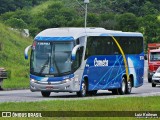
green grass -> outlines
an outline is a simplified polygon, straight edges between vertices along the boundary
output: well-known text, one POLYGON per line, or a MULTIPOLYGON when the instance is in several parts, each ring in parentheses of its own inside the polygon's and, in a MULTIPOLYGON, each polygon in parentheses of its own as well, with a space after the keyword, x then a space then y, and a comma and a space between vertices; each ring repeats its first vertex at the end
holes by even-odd
POLYGON ((3 88, 20 88, 29 87, 29 61, 26 61, 24 58, 24 51, 27 46, 33 43, 31 38, 26 38, 24 37, 19 33, 9 29, 9 28, 4 25, 0 23, 0 45, 1 43, 0 50, 0 67, 4 67, 8 72, 8 79, 5 79, 3 83, 3 88))
POLYGON ((80 100, 53 100, 49 101, 33 102, 14 102, 4 103, 0 103, 0 111, 8 111, 6 110, 14 111, 18 110, 23 111, 160 111, 160 106, 159 102, 160 96, 154 96, 152 97, 131 97, 104 99, 98 99, 80 100))
MULTIPOLYGON (((155 96, 153 97, 136 97, 132 98, 128 97, 120 98, 102 99, 98 99, 82 100, 53 100, 49 101, 33 102, 20 102, 0 103, 0 111, 107 111, 105 112, 110 111, 160 111, 160 106, 159 102, 160 96, 155 96)), ((130 118, 128 116, 128 119, 135 119, 134 117, 130 118)), ((114 117, 114 119, 119 119, 121 118, 114 117)), ((97 117, 94 119, 103 119, 97 117)), ((78 118, 74 118, 72 119, 76 119, 78 118)), ((80 118, 78 119, 83 119, 81 118, 80 118)), ((122 118, 120 119, 125 119, 123 118, 122 118)))

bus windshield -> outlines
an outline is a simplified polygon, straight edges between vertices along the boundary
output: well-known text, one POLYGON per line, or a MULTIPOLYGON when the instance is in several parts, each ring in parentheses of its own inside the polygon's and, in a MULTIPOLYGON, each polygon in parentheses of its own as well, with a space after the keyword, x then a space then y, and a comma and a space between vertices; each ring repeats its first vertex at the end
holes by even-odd
POLYGON ((67 74, 70 72, 71 72, 71 52, 73 48, 73 42, 39 42, 37 41, 33 43, 31 55, 31 64, 30 62, 31 67, 30 72, 31 70, 31 74, 35 75, 44 76, 50 75, 55 76, 59 76, 67 74))
POLYGON ((159 61, 160 59, 160 52, 151 52, 150 59, 150 61, 159 61))

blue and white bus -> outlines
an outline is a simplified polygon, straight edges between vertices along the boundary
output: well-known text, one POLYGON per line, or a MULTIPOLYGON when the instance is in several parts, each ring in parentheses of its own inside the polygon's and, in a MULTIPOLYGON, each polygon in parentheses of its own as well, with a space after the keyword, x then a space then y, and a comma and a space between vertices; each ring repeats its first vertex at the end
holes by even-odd
POLYGON ((143 85, 144 70, 144 66, 143 35, 137 32, 125 32, 119 31, 107 30, 103 28, 51 28, 45 30, 41 32, 36 36, 32 45, 28 46, 25 50, 25 58, 28 59, 28 51, 31 47, 30 66, 30 89, 32 92, 37 91, 41 91, 42 97, 49 97, 51 92, 77 92, 77 96, 95 95, 98 90, 107 90, 112 91, 113 94, 130 94, 133 87, 139 87, 143 85))

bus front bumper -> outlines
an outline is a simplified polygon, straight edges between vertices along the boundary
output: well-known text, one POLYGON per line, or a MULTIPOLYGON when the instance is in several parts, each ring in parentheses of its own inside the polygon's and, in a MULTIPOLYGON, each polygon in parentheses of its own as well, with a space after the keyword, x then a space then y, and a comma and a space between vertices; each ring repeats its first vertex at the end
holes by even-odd
POLYGON ((43 91, 58 92, 73 92, 78 91, 79 85, 79 83, 75 81, 74 80, 72 77, 71 79, 67 79, 62 81, 52 82, 44 82, 33 80, 35 79, 30 80, 30 89, 32 92, 37 91, 43 91))

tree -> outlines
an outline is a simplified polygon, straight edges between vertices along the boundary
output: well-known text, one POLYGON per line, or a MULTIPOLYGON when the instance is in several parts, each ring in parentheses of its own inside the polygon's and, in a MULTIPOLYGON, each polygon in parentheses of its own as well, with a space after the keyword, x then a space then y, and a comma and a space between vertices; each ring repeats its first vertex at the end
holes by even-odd
POLYGON ((117 29, 117 20, 115 18, 116 15, 112 13, 107 13, 109 14, 104 13, 100 15, 100 21, 99 26, 110 30, 114 30, 117 29))
POLYGON ((50 23, 49 22, 46 18, 40 17, 38 17, 35 21, 34 19, 35 23, 35 25, 34 23, 35 27, 37 27, 41 30, 43 30, 49 27, 50 23))
POLYGON ((6 24, 12 27, 13 28, 24 29, 28 26, 27 25, 22 19, 13 18, 8 19, 5 23, 6 24))
POLYGON ((47 0, 0 0, 0 14, 2 14, 6 12, 13 11, 18 10, 16 9, 21 9, 25 7, 29 7, 40 4, 42 2, 47 0))
POLYGON ((87 26, 92 27, 98 27, 99 25, 99 20, 100 20, 97 14, 91 13, 88 14, 88 18, 87 22, 88 20, 87 26))
POLYGON ((14 14, 15 16, 15 13, 13 12, 6 12, 6 13, 1 15, 0 18, 0 20, 5 21, 13 17, 14 14))
POLYGON ((145 37, 146 43, 151 43, 160 41, 160 21, 159 21, 157 16, 155 15, 148 15, 142 18, 140 23, 141 23, 140 25, 142 26, 140 27, 144 29, 141 29, 145 37))
POLYGON ((30 31, 30 35, 34 37, 38 34, 41 30, 34 26, 30 26, 29 31, 30 31))
POLYGON ((76 13, 74 9, 70 8, 66 8, 62 2, 55 2, 54 4, 50 5, 46 11, 45 10, 42 16, 44 15, 45 19, 46 19, 50 22, 50 26, 53 27, 66 27, 70 25, 71 25, 71 24, 74 20, 78 18, 76 13))
POLYGON ((133 31, 133 32, 138 30, 139 26, 138 24, 138 20, 136 16, 134 14, 130 13, 125 13, 121 15, 120 15, 116 18, 118 22, 118 26, 119 30, 126 31, 133 31))
POLYGON ((59 10, 63 8, 65 6, 61 3, 63 2, 57 2, 49 6, 47 10, 45 10, 43 14, 45 18, 49 20, 49 19, 53 19, 55 15, 60 15, 59 12, 59 10))
POLYGON ((147 1, 140 9, 139 12, 140 16, 144 16, 152 14, 159 14, 159 11, 157 10, 152 2, 147 1))
POLYGON ((114 0, 112 1, 111 10, 112 8, 114 12, 119 13, 125 13, 127 10, 128 12, 128 10, 130 6, 129 4, 130 4, 128 0, 114 0))
POLYGON ((2 14, 8 11, 15 11, 16 9, 16 7, 14 3, 14 0, 0 0, 0 14, 2 14))
POLYGON ((12 17, 19 19, 22 19, 25 23, 29 24, 32 23, 32 16, 31 16, 29 11, 26 9, 22 9, 24 10, 18 10, 13 13, 15 13, 12 17))

